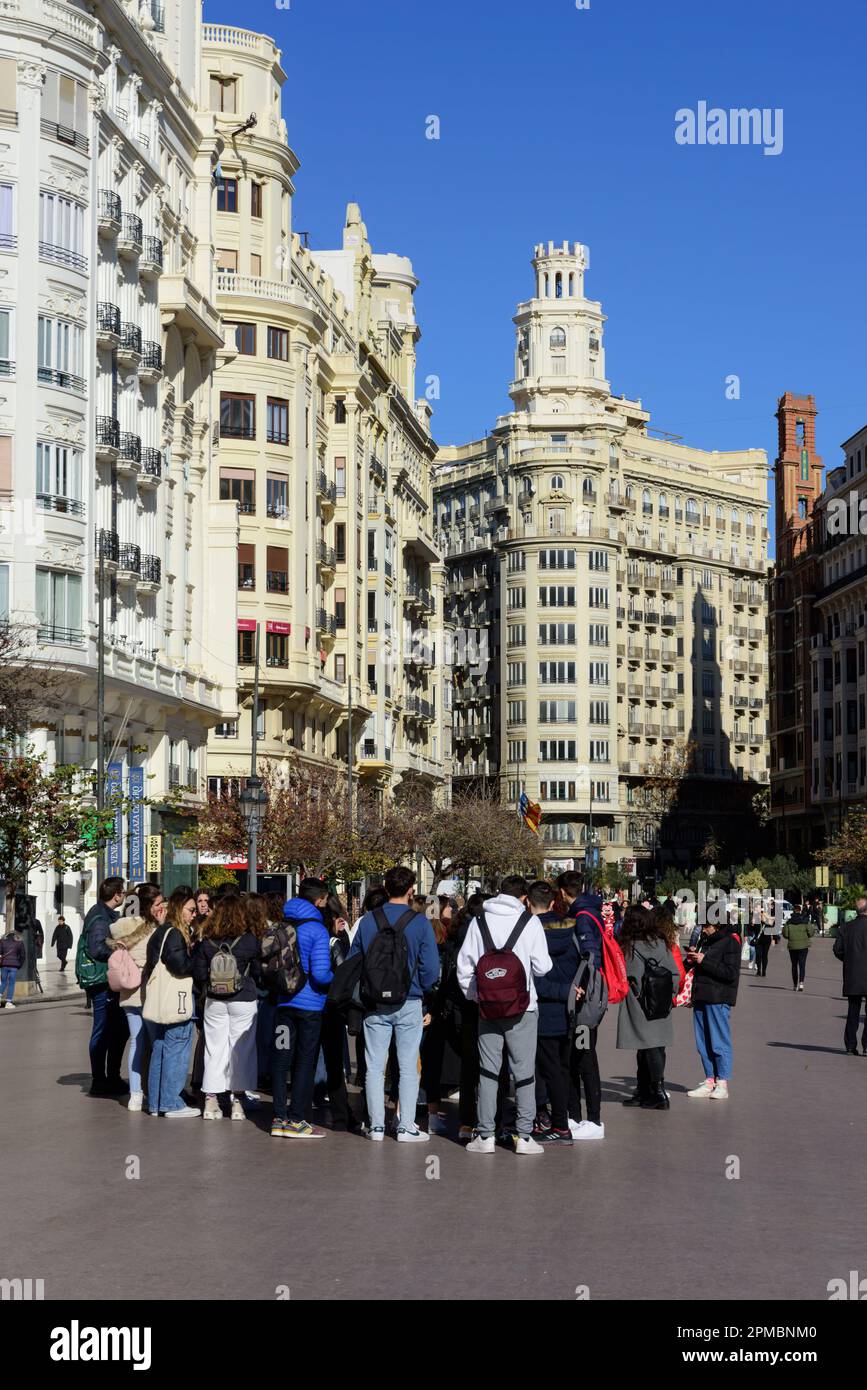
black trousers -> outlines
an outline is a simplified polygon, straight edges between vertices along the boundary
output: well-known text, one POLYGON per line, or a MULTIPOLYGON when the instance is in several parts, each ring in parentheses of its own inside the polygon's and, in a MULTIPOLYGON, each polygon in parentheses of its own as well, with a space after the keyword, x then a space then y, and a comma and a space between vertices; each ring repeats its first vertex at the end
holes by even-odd
POLYGON ((808 948, 803 948, 796 950, 790 950, 791 967, 793 987, 804 982, 805 976, 808 948))
POLYGON ((569 1103, 569 1115, 577 1121, 581 1121, 581 1090, 583 1085, 584 1097, 588 1120, 599 1125, 601 1121, 601 1080, 596 1047, 598 1030, 594 1028, 588 1032, 588 1046, 584 1048, 571 1047, 569 1068, 571 1083, 569 1103))
POLYGON ((342 1012, 326 1004, 322 1017, 321 1043, 326 1070, 326 1084, 329 1097, 332 1120, 337 1124, 346 1126, 349 1116, 349 1101, 344 1072, 344 1053, 346 1037, 346 1029, 342 1012))
MULTIPOLYGON (((867 996, 857 995, 850 995, 848 999, 848 1011, 844 1034, 844 1045, 847 1051, 857 1051, 857 1037, 862 1001, 867 1005, 867 996)), ((861 1042, 862 1051, 867 1050, 867 1012, 866 1010, 861 1042)))
POLYGON ((756 939, 756 954, 757 974, 762 976, 766 975, 767 971, 768 957, 772 942, 772 938, 767 935, 762 935, 756 939))
POLYGON ((663 1046, 654 1048, 640 1049, 637 1053, 637 1089, 641 1098, 648 1099, 657 1094, 663 1088, 666 1059, 666 1050, 663 1046))
POLYGON ((543 1081, 546 1086, 551 1113, 551 1124, 554 1129, 563 1130, 568 1129, 569 1067, 570 1039, 568 1035, 537 1038, 536 1065, 537 1080, 543 1081))
POLYGON ((281 1007, 276 1010, 274 1040, 271 1065, 272 1077, 272 1093, 275 1118, 287 1119, 287 1076, 292 1070, 292 1092, 288 1119, 297 1122, 304 1120, 311 1098, 322 1025, 322 1012, 281 1007))
POLYGON ((459 1125, 474 1128, 477 1122, 477 1091, 479 1079, 478 1024, 478 1008, 475 1003, 469 1001, 461 1007, 460 1064, 459 1099, 459 1125))

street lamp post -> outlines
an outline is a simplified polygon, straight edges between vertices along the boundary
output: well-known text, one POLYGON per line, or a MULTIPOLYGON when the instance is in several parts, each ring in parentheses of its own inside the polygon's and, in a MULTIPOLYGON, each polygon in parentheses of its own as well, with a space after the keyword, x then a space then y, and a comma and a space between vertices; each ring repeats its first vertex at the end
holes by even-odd
POLYGON ((257 843, 268 802, 267 790, 258 775, 247 778, 247 783, 240 795, 240 803, 248 834, 248 892, 258 891, 258 850, 257 843))

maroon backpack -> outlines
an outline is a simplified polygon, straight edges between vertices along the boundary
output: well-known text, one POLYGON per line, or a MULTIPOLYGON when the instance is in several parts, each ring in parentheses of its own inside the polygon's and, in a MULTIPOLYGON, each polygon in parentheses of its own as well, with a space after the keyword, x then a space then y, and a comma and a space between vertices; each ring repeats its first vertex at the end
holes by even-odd
POLYGON ((529 985, 524 965, 514 952, 514 947, 525 926, 532 919, 532 912, 525 909, 502 948, 496 948, 482 909, 476 915, 484 949, 475 969, 478 1004, 481 1018, 487 1020, 514 1018, 526 1013, 530 1002, 529 985))

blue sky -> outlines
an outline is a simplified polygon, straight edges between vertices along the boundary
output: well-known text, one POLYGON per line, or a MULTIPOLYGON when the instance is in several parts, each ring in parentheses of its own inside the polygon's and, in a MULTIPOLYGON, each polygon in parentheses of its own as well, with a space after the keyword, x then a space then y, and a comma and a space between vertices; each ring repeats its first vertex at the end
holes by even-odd
POLYGON ((409 254, 419 277, 420 381, 431 372, 442 378, 433 431, 441 444, 483 436, 509 404, 506 392, 513 368, 513 305, 532 294, 530 259, 535 241, 568 238, 589 244, 592 259, 585 289, 606 311, 607 372, 614 390, 640 397, 655 424, 703 448, 764 447, 775 456, 775 400, 785 389, 814 392, 819 409, 818 440, 826 465, 838 462, 840 441, 867 421, 865 382, 865 132, 864 69, 867 11, 861 0, 724 0, 594 0, 582 11, 570 0, 291 0, 291 9, 278 9, 271 0, 205 0, 205 18, 271 33, 284 53, 284 115, 301 168, 296 178, 295 228, 310 231, 312 248, 338 245, 346 201, 359 201, 375 250, 409 254), (676 110, 709 106, 783 108, 783 151, 775 157, 754 146, 680 146, 674 139, 676 110), (425 139, 425 119, 435 113, 442 123, 439 141, 425 139), (740 400, 726 400, 725 378, 740 377, 740 400))

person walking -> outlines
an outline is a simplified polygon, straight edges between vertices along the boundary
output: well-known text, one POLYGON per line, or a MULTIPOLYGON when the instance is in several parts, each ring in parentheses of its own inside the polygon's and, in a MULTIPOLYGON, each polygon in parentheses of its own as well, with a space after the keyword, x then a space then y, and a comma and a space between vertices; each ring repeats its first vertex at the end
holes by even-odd
POLYGON ((783 928, 782 935, 787 942, 790 958, 793 987, 794 991, 803 991, 805 977, 808 949, 816 932, 815 924, 811 920, 806 910, 799 908, 791 916, 783 928))
POLYGON ((67 957, 73 943, 73 933, 63 916, 59 916, 52 936, 51 945, 55 949, 60 963, 59 967, 60 971, 66 971, 67 957))
MULTIPOLYGON (((147 943, 154 932, 165 920, 167 905, 160 889, 152 884, 141 884, 134 891, 138 901, 139 915, 131 917, 119 917, 113 926, 107 944, 114 957, 119 952, 126 952, 133 967, 130 974, 139 973, 138 986, 118 987, 119 1005, 126 1015, 130 1041, 128 1060, 129 1094, 127 1109, 131 1112, 142 1112, 144 1102, 142 1075, 146 1036, 142 1015, 143 1002, 142 979, 147 960, 147 943)), ((113 961, 109 959, 109 973, 113 971, 113 961)))
MULTIPOLYGON (((151 1042, 151 1057, 148 1076, 148 1106, 150 1115, 164 1114, 166 1118, 191 1118, 200 1116, 199 1108, 186 1105, 182 1092, 187 1079, 193 1035, 193 1022, 191 1018, 182 1022, 164 1024, 145 1019, 146 1029, 151 1042)), ((159 961, 174 978, 185 980, 192 994, 192 934, 196 916, 196 900, 191 888, 182 886, 173 891, 168 900, 164 922, 151 935, 147 943, 145 971, 143 975, 144 997, 147 1001, 147 984, 159 961)))
POLYGON ((199 921, 200 938, 192 951, 192 976, 203 997, 204 1065, 202 1087, 205 1097, 203 1120, 220 1120, 223 1116, 218 1097, 227 1093, 231 1100, 231 1120, 245 1120, 243 1100, 246 1091, 255 1091, 257 1079, 256 1036, 257 1008, 257 987, 260 976, 260 946, 258 937, 251 928, 251 913, 241 897, 225 897, 218 902, 213 911, 199 921))
POLYGON ((15 1009, 14 999, 15 985, 18 972, 25 960, 25 946, 22 934, 13 928, 0 941, 0 1009, 15 1009))
POLYGON ((109 876, 99 887, 97 903, 90 909, 85 918, 76 966, 86 968, 94 982, 84 987, 93 1012, 92 1029, 89 1049, 92 1077, 90 1096, 117 1096, 127 1094, 130 1087, 122 1079, 120 1069, 129 1033, 127 1016, 121 1008, 118 994, 109 987, 107 979, 107 964, 111 953, 107 940, 119 915, 118 909, 124 898, 124 880, 117 876, 109 876))
MULTIPOLYGON (((316 1139, 325 1137, 325 1131, 307 1122, 306 1113, 312 1097, 323 1015, 329 986, 333 978, 329 935, 323 914, 329 895, 328 885, 321 879, 309 877, 301 880, 296 897, 287 901, 283 910, 284 921, 294 925, 298 957, 306 983, 291 997, 281 993, 277 998, 271 1066, 273 1110, 271 1136, 279 1138, 316 1139), (292 1070, 291 1102, 287 1108, 287 1075, 292 1070)), ((285 933, 278 924, 276 929, 269 929, 262 943, 263 959, 286 949, 285 933)))
POLYGON ((664 1087, 666 1049, 674 1040, 673 1012, 671 1006, 680 978, 680 970, 651 910, 631 905, 625 912, 619 942, 624 955, 630 990, 619 1004, 616 1045, 618 1049, 636 1050, 637 1056, 637 1079, 635 1093, 622 1102, 624 1106, 663 1110, 670 1109, 670 1099, 664 1087), (645 1010, 650 1007, 650 988, 655 976, 651 973, 645 986, 649 965, 654 973, 657 969, 668 972, 671 978, 668 1012, 650 1017, 645 1010))
MULTIPOLYGON (((862 1003, 867 1004, 867 898, 859 897, 856 901, 856 917, 839 925, 833 948, 834 956, 843 963, 843 994, 848 1000, 848 1010, 844 1033, 844 1047, 847 1054, 857 1056, 858 1028, 862 1003)), ((867 1008, 861 1038, 861 1054, 867 1056, 867 1008)))
POLYGON ((368 1138, 375 1142, 385 1139, 384 1078, 390 1043, 394 1039, 399 1070, 399 1117, 396 1137, 398 1142, 426 1142, 430 1137, 415 1124, 419 1087, 419 1050, 423 1034, 422 998, 435 984, 439 974, 439 957, 431 920, 409 907, 414 894, 415 873, 405 866, 394 866, 383 876, 387 902, 361 918, 349 955, 362 954, 361 995, 365 1005, 364 1034, 366 1060, 365 1088, 370 1124, 368 1138))
POLYGON ((765 977, 767 973, 768 960, 771 947, 779 943, 782 928, 776 923, 773 903, 762 904, 760 915, 760 921, 755 936, 755 958, 757 977, 765 977))
POLYGON ((704 1069, 705 1079, 699 1086, 687 1092, 689 1098, 727 1100, 729 1096, 728 1084, 731 1077, 733 1060, 730 1013, 736 1002, 741 966, 741 944, 736 930, 728 923, 705 925, 697 944, 686 953, 686 967, 693 970, 692 1000, 695 1042, 704 1069))
POLYGON ((816 927, 817 936, 824 937, 825 933, 825 923, 823 905, 820 897, 816 896, 811 901, 808 906, 808 915, 816 927))
POLYGON ((488 899, 470 924, 456 963, 458 982, 467 998, 479 1002, 479 1056, 478 1133, 466 1150, 480 1155, 495 1152, 496 1113, 499 1078, 504 1051, 515 1079, 517 1117, 514 1144, 517 1155, 541 1155, 545 1150, 532 1136, 535 1113, 535 1068, 538 1031, 538 1002, 534 977, 545 976, 553 969, 543 926, 527 903, 528 885, 523 877, 515 875, 504 878, 498 894, 488 899), (497 962, 485 964, 494 955, 497 962))

